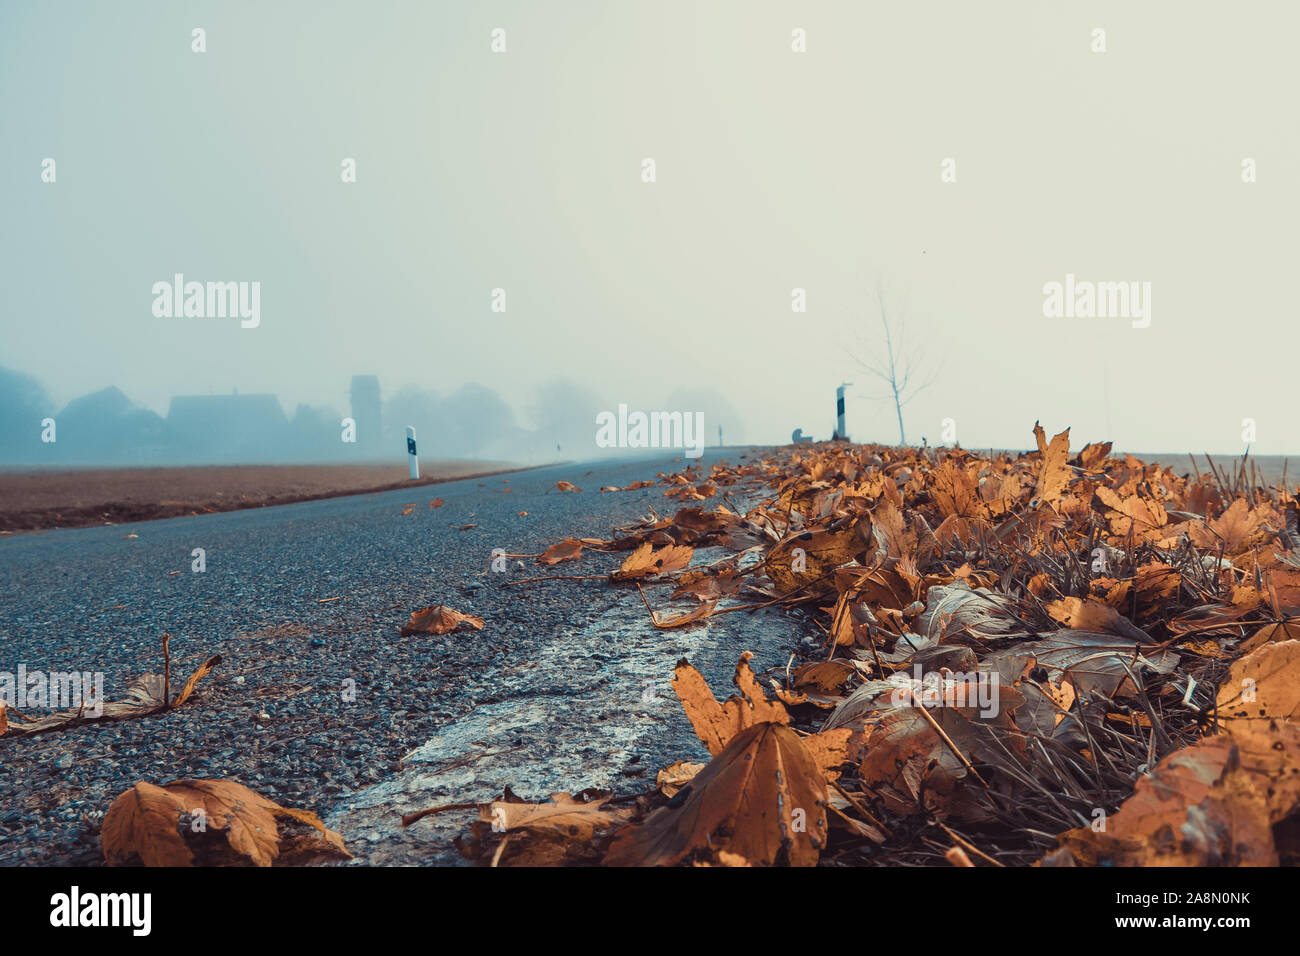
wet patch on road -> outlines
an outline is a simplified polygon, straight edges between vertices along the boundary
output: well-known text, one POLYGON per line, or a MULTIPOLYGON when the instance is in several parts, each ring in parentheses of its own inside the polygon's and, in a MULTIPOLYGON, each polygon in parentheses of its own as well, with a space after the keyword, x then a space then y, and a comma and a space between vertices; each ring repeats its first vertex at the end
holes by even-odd
MULTIPOLYGON (((494 690, 469 713, 448 722, 439 733, 402 758, 402 770, 390 779, 343 797, 326 822, 343 833, 358 863, 373 865, 463 864, 453 842, 478 817, 475 809, 451 810, 428 816, 403 829, 400 817, 432 806, 490 802, 509 787, 522 798, 541 801, 554 792, 596 787, 626 793, 652 789, 658 771, 679 759, 706 763, 709 755, 694 733, 670 684, 676 661, 687 657, 720 693, 730 688, 737 658, 745 649, 755 652, 754 671, 784 667, 801 639, 799 623, 788 615, 767 610, 742 611, 715 617, 702 624, 676 630, 654 629, 640 595, 632 588, 599 618, 584 627, 556 631, 534 659, 507 664, 501 671, 494 690)), ((727 553, 710 549, 696 554, 702 564, 727 553)), ((654 594, 666 595, 665 587, 647 589, 655 606, 654 594)))

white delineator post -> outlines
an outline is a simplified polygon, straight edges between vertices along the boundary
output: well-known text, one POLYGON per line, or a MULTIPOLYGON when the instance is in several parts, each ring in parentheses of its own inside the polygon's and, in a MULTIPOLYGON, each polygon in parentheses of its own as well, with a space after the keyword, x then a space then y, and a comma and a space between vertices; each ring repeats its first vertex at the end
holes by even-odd
POLYGON ((419 466, 416 439, 416 431, 412 426, 406 426, 406 438, 409 467, 409 473, 410 479, 414 480, 419 478, 419 466))
POLYGON ((853 383, 843 383, 836 389, 836 436, 841 440, 847 440, 845 416, 845 402, 844 398, 845 388, 853 383))

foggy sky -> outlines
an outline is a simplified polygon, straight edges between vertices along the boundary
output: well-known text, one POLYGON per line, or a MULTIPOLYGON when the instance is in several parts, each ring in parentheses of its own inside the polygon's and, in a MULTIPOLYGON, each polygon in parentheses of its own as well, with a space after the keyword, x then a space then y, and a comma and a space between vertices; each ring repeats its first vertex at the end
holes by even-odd
POLYGON ((662 409, 672 395, 713 388, 738 410, 749 442, 786 442, 794 426, 823 439, 833 426, 834 386, 848 380, 848 431, 856 440, 897 440, 893 412, 842 348, 860 330, 875 335, 879 280, 942 372, 905 410, 909 439, 937 441, 945 417, 966 447, 1026 447, 1033 422, 1131 450, 1240 452, 1242 418, 1257 420, 1259 454, 1298 452, 1294 376, 1300 334, 1291 278, 1300 250, 1300 129, 1295 118, 1300 10, 1294 3, 884 3, 674 2, 117 4, 7 0, 0 9, 0 364, 38 378, 58 404, 112 384, 161 415, 173 394, 276 392, 282 403, 345 407, 352 374, 377 373, 388 398, 407 385, 447 394, 474 382, 496 391, 526 424, 540 385, 568 380, 595 394, 604 408, 662 409), (1151 282, 1151 327, 1137 330, 1127 319, 1045 319, 1042 287, 1071 273, 1084 280, 1151 282), (178 273, 197 281, 261 281, 261 322, 154 317, 150 287, 178 273), (807 289, 808 313, 791 314, 792 288, 807 289), (356 158, 358 182, 339 182, 343 158, 356 158), (492 28, 507 30, 507 53, 489 51, 492 28), (1258 183, 1241 182, 1242 158, 1258 161, 1258 183), (192 28, 207 30, 207 53, 190 52, 192 28), (57 160, 57 183, 40 182, 43 158, 57 160), (1106 29, 1107 53, 1090 52, 1093 28, 1106 29), (957 182, 939 181, 943 158, 956 159, 957 182), (807 53, 791 52, 793 28, 807 30, 807 53), (507 290, 507 313, 489 310, 496 287, 507 290), (643 158, 656 160, 657 182, 641 182, 643 158))

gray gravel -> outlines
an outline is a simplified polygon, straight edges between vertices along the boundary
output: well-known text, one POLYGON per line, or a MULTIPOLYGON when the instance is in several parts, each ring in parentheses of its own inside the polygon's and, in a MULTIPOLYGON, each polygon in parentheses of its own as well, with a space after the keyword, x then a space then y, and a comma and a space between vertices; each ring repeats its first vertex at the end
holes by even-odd
POLYGON ((504 579, 551 573, 600 573, 620 559, 598 554, 549 570, 526 561, 527 569, 490 574, 491 550, 534 554, 566 536, 602 537, 653 508, 669 515, 678 508, 659 487, 600 495, 602 485, 621 485, 685 466, 666 455, 652 460, 551 467, 500 477, 262 509, 0 538, 0 669, 103 671, 107 697, 114 700, 139 673, 161 671, 160 636, 171 632, 173 688, 205 657, 219 652, 225 659, 185 707, 164 715, 0 741, 0 865, 93 865, 101 862, 97 820, 117 795, 140 779, 159 783, 185 776, 236 779, 288 806, 312 808, 343 828, 362 863, 457 862, 446 851, 446 832, 430 828, 416 841, 375 822, 390 797, 406 811, 431 795, 411 782, 411 767, 456 762, 451 752, 492 714, 530 704, 535 718, 510 722, 513 756, 506 762, 474 757, 432 789, 485 799, 510 780, 521 795, 587 768, 569 787, 617 783, 641 790, 659 765, 702 755, 672 698, 640 708, 645 673, 670 677, 673 663, 685 652, 724 693, 739 651, 755 650, 757 669, 783 665, 802 632, 790 618, 740 613, 683 632, 656 632, 627 609, 628 592, 597 581, 568 581, 500 588, 504 579), (403 638, 397 632, 413 609, 440 603, 484 617, 484 631, 403 638), (191 550, 205 548, 207 572, 191 573, 191 550), (358 806, 371 814, 355 835, 347 829, 358 806), (584 488, 580 495, 556 490, 560 478, 584 488), (355 681, 356 701, 345 701, 344 681, 355 681), (530 778, 527 766, 550 768, 551 774, 530 778), (580 753, 579 763, 552 758, 580 753))

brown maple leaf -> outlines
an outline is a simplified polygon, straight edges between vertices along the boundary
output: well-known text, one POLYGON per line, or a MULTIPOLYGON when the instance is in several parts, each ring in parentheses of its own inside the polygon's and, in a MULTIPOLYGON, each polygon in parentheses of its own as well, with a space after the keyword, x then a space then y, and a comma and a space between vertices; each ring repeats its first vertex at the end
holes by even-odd
POLYGON ((785 863, 796 866, 815 866, 827 838, 827 783, 803 740, 785 724, 760 721, 742 731, 690 781, 688 792, 678 805, 658 808, 642 824, 625 827, 617 833, 603 861, 606 866, 672 866, 697 853, 712 863, 721 851, 758 865, 785 863))
POLYGON ((617 582, 635 580, 686 568, 689 564, 695 549, 688 545, 668 545, 656 550, 650 542, 645 542, 625 559, 620 568, 610 575, 610 579, 617 582))
POLYGON ((1198 520, 1191 522, 1188 533, 1192 543, 1202 548, 1216 551, 1221 547, 1225 555, 1232 556, 1239 554, 1264 537, 1270 512, 1262 508, 1253 509, 1244 498, 1238 498, 1217 518, 1206 522, 1198 520))
POLYGON ((1034 496, 1041 504, 1052 505, 1059 501, 1074 474, 1066 462, 1069 456, 1069 428, 1053 437, 1049 445, 1045 439, 1045 432, 1036 421, 1034 431, 1042 460, 1034 496))
POLYGON ((575 538, 568 538, 551 546, 541 555, 537 559, 537 564, 554 565, 563 562, 580 558, 584 544, 575 538))

